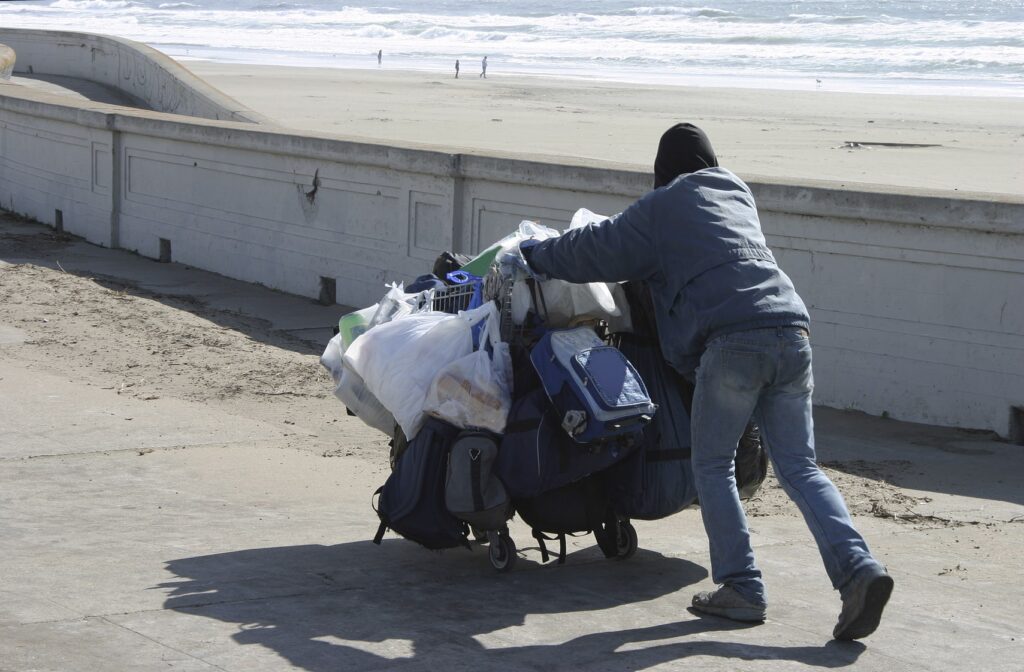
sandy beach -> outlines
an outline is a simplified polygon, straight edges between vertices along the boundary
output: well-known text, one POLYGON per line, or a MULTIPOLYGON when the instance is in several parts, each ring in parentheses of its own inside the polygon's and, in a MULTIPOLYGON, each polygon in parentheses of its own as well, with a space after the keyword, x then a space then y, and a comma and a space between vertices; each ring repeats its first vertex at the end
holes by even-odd
POLYGON ((806 91, 660 86, 581 80, 507 76, 491 71, 487 80, 479 79, 476 64, 464 66, 460 79, 432 72, 259 66, 188 61, 185 66, 249 107, 291 127, 374 141, 425 144, 456 151, 527 155, 618 164, 649 170, 660 132, 676 121, 692 121, 710 133, 722 163, 747 179, 814 180, 949 192, 1024 196, 1024 98, 841 93, 829 91, 828 79, 806 91))

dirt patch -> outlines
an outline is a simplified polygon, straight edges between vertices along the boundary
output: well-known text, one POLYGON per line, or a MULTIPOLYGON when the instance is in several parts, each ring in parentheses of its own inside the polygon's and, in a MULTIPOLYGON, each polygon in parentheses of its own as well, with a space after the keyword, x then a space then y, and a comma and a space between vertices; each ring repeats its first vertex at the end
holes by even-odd
POLYGON ((25 342, 0 348, 1 356, 143 401, 171 398, 218 405, 229 412, 283 424, 290 439, 289 446, 317 451, 387 451, 382 435, 345 416, 343 406, 332 396, 329 374, 317 363, 323 345, 298 338, 255 316, 215 309, 192 297, 166 295, 141 288, 121 278, 64 271, 56 259, 70 266, 80 239, 43 230, 38 234, 23 233, 24 221, 0 215, 0 224, 12 224, 13 231, 0 232, 0 258, 10 262, 0 266, 0 322, 25 333, 25 342))
POLYGON ((159 295, 109 278, 91 278, 28 264, 18 264, 0 268, 0 320, 20 328, 28 334, 26 345, 34 346, 19 354, 23 358, 42 363, 61 363, 61 368, 102 374, 119 393, 148 400, 165 394, 196 401, 242 397, 252 398, 269 396, 324 397, 328 378, 311 359, 312 351, 303 356, 273 345, 285 338, 254 318, 208 309, 192 299, 159 295), (263 330, 263 338, 258 340, 245 334, 263 330))
MULTIPOLYGON (((968 523, 914 512, 915 506, 933 501, 930 497, 910 495, 895 484, 900 474, 913 468, 913 463, 906 460, 889 460, 873 462, 855 460, 839 462, 823 462, 818 465, 841 492, 851 513, 888 519, 898 523, 945 527, 958 527, 968 523)), ((770 466, 768 477, 761 489, 746 505, 747 514, 752 517, 776 515, 800 516, 799 511, 782 488, 770 466)))

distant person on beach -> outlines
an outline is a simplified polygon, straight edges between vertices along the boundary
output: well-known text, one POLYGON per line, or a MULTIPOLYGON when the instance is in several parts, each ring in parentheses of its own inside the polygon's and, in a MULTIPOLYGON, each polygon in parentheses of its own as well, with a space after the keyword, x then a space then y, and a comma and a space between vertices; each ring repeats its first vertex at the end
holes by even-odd
POLYGON ((487 56, 484 56, 481 63, 482 69, 482 73, 481 71, 480 77, 485 78, 487 77, 486 73, 487 69, 487 56))
POLYGON ((695 611, 745 622, 765 621, 766 597, 761 571, 756 564, 747 521, 738 493, 734 472, 737 444, 753 415, 780 484, 799 509, 814 538, 831 585, 840 593, 842 608, 832 636, 839 640, 859 639, 875 632, 894 583, 854 526, 842 495, 817 465, 812 416, 813 375, 808 313, 790 278, 781 270, 763 235, 752 191, 739 177, 721 166, 705 133, 691 124, 676 124, 662 135, 654 165, 654 189, 617 216, 544 241, 527 240, 520 247, 521 257, 510 253, 508 263, 524 263, 536 274, 573 283, 633 281, 641 283, 653 302, 659 341, 666 363, 695 385, 691 421, 692 463, 704 526, 709 540, 712 577, 718 590, 696 593, 691 602, 695 611))
POLYGON ((378 51, 377 56, 378 65, 380 66, 382 63, 382 49, 378 51))
POLYGON ((457 59, 455 63, 455 79, 459 78, 460 63, 458 59, 457 59))

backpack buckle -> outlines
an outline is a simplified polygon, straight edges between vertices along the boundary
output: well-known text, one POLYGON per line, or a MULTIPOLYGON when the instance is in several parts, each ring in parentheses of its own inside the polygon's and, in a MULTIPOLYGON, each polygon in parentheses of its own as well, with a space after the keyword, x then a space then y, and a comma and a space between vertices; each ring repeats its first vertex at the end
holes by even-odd
POLYGON ((587 416, 586 412, 579 410, 570 410, 565 413, 561 426, 570 436, 575 436, 584 430, 587 420, 587 416))

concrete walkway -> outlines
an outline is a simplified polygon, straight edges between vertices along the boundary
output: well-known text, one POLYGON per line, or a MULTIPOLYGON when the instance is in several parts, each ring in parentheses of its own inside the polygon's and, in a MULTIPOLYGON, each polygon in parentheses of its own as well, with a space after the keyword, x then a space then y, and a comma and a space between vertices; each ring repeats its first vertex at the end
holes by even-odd
POLYGON ((91 101, 109 104, 142 109, 150 109, 147 105, 125 92, 97 82, 81 78, 58 75, 48 75, 20 73, 11 77, 10 82, 36 90, 48 93, 66 96, 79 101, 91 101))
POLYGON ((488 565, 485 548, 433 553, 391 536, 379 547, 369 543, 377 526, 369 498, 386 476, 386 448, 381 438, 343 414, 316 362, 317 350, 341 310, 172 264, 163 264, 61 238, 38 226, 0 218, 0 573, 0 671, 189 670, 408 670, 797 670, 820 667, 862 670, 1024 670, 1024 589, 1020 580, 1024 543, 1024 449, 980 434, 816 409, 820 458, 849 500, 858 526, 896 579, 896 591, 879 632, 860 644, 829 641, 839 606, 803 521, 771 481, 750 507, 756 550, 769 587, 769 620, 756 628, 696 616, 685 609, 694 590, 711 588, 705 538, 695 509, 663 521, 638 523, 641 551, 629 561, 605 561, 589 536, 573 540, 565 566, 543 565, 525 526, 512 525, 522 555, 514 572, 499 576, 488 565), (157 342, 129 341, 118 324, 152 315, 157 342), (293 380, 258 372, 278 366, 286 372, 317 371, 310 378, 255 394, 264 381, 293 380), (219 360, 186 359, 202 347, 229 352, 244 345, 252 354, 219 360), (183 368, 210 376, 193 385, 178 384, 183 368), (238 383, 213 394, 220 370, 238 383), (260 358, 247 374, 224 368, 260 358), (149 366, 145 381, 131 376, 149 366))

